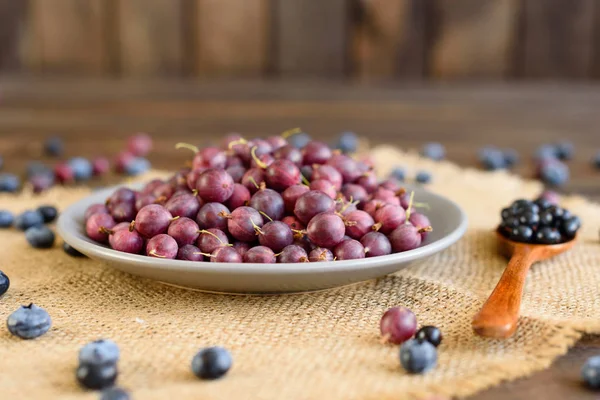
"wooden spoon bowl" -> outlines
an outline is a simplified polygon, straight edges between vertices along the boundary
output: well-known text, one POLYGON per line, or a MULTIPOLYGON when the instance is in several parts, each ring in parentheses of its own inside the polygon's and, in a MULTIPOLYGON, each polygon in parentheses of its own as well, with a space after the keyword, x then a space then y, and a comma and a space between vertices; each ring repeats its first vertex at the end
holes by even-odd
POLYGON ((499 252, 511 259, 496 287, 482 308, 472 321, 472 325, 475 333, 483 337, 496 338, 508 338, 516 331, 521 301, 527 273, 532 264, 551 258, 569 250, 576 244, 577 236, 567 242, 552 245, 532 244, 513 241, 507 238, 498 231, 496 231, 499 252))

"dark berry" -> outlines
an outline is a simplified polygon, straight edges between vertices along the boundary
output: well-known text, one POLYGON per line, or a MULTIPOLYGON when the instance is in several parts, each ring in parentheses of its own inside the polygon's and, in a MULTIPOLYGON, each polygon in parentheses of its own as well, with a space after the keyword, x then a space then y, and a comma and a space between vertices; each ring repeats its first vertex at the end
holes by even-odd
POLYGON ((73 257, 85 257, 85 255, 80 252, 76 249, 67 243, 65 241, 63 244, 63 249, 65 253, 73 257))
POLYGON ((560 226, 560 232, 568 238, 574 238, 581 225, 581 220, 577 216, 573 216, 567 219, 563 219, 560 226))
POLYGON ((1 296, 5 293, 6 293, 10 286, 10 280, 7 275, 0 271, 0 296, 1 296))
POLYGON ((555 146, 555 152, 557 157, 562 160, 569 160, 573 157, 574 153, 574 144, 568 141, 563 141, 558 143, 555 146))
POLYGON ((218 379, 224 376, 230 369, 232 365, 232 358, 228 350, 221 347, 211 347, 203 349, 194 356, 191 367, 194 374, 201 379, 210 380, 218 379))
POLYGON ((415 374, 423 373, 435 367, 437 360, 437 351, 435 346, 428 341, 415 339, 412 339, 402 344, 400 351, 400 361, 402 366, 408 373, 415 374))
POLYGON ((343 132, 340 137, 335 147, 339 149, 345 153, 353 153, 357 151, 359 142, 358 136, 353 132, 343 132))
POLYGON ((32 227, 37 226, 43 225, 44 221, 43 216, 39 212, 35 211, 28 210, 17 216, 14 222, 14 226, 18 229, 24 231, 32 227))
POLYGON ((33 339, 43 335, 51 328, 51 319, 48 313, 43 309, 33 304, 29 304, 28 306, 22 306, 10 315, 7 320, 7 325, 9 332, 13 335, 23 339, 33 339))
POLYGON ((501 217, 504 221, 505 220, 513 216, 514 214, 514 210, 510 208, 504 208, 501 212, 501 217))
POLYGON ((556 244, 561 242, 561 236, 558 230, 547 227, 543 227, 538 230, 536 234, 536 242, 542 244, 556 244))
POLYGON ((74 177, 76 181, 87 181, 92 177, 93 173, 93 168, 91 163, 87 159, 80 157, 71 158, 68 163, 73 171, 74 177))
POLYGON ((45 249, 53 246, 55 239, 55 234, 48 227, 44 226, 33 226, 25 231, 25 236, 30 245, 35 248, 45 249))
POLYGON ((7 173, 2 173, 4 174, 0 174, 0 192, 15 192, 19 189, 20 185, 20 180, 16 175, 7 173))
POLYGON ((539 222, 540 226, 553 226, 554 224, 554 217, 550 211, 546 210, 545 211, 541 211, 539 214, 539 222))
POLYGON ((423 340, 427 341, 436 347, 438 347, 442 340, 442 333, 437 327, 433 326, 425 326, 420 328, 415 335, 415 338, 419 340, 423 340))
POLYGON ((41 214, 43 218, 44 223, 48 223, 52 222, 57 218, 58 214, 58 212, 56 208, 52 206, 40 206, 37 210, 37 212, 41 214))
POLYGON ((419 171, 416 176, 415 178, 416 182, 425 184, 430 182, 432 180, 432 176, 429 172, 425 171, 419 171))
POLYGON ((405 169, 401 167, 396 167, 391 171, 390 176, 391 177, 398 180, 399 181, 404 181, 405 179, 405 169))
POLYGON ((525 225, 531 226, 536 225, 540 222, 540 217, 538 213, 531 211, 526 211, 521 214, 520 213, 519 220, 520 224, 525 225))
POLYGON ((45 141, 44 146, 44 150, 47 155, 54 157, 58 157, 62 155, 64 151, 64 144, 61 138, 57 137, 51 137, 45 141))
POLYGON ((125 390, 121 388, 116 387, 112 387, 102 391, 101 395, 100 400, 130 400, 130 396, 128 392, 125 390))
POLYGON ((586 386, 591 389, 596 390, 600 389, 600 356, 595 356, 589 358, 586 362, 582 368, 581 373, 582 378, 586 386))
POLYGON ((101 390, 113 386, 117 379, 118 373, 116 364, 103 364, 99 365, 87 364, 80 364, 76 371, 76 377, 78 381, 83 387, 94 390, 101 390))
POLYGON ((79 351, 78 359, 80 364, 96 365, 111 364, 116 364, 120 357, 120 350, 117 344, 113 341, 109 339, 99 339, 86 344, 79 351))
POLYGON ((6 210, 0 210, 0 228, 8 228, 12 226, 14 222, 14 215, 10 212, 6 210))
POLYGON ((511 167, 517 164, 519 160, 519 156, 518 152, 514 149, 504 149, 503 152, 505 164, 507 167, 511 167))
POLYGON ((494 170, 503 169, 507 167, 506 161, 504 153, 500 150, 494 147, 485 147, 480 149, 478 155, 479 160, 484 169, 492 171, 494 170))
POLYGON ((425 157, 438 161, 445 158, 445 149, 442 144, 435 142, 425 144, 420 153, 425 157))

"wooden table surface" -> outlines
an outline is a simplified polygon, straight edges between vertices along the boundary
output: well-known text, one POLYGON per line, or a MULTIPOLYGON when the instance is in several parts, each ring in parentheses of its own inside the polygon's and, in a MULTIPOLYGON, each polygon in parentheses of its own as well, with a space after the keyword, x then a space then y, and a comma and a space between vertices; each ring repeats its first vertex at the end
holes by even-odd
MULTIPOLYGON (((587 85, 528 84, 512 85, 486 84, 422 86, 392 83, 369 87, 332 82, 299 81, 286 83, 247 81, 234 82, 136 81, 46 80, 2 77, 0 81, 0 153, 5 159, 5 171, 22 173, 27 161, 41 158, 41 141, 52 134, 63 137, 67 142, 66 156, 114 155, 123 146, 127 134, 138 131, 148 132, 155 138, 155 149, 149 158, 155 167, 172 169, 181 164, 187 156, 174 149, 174 142, 183 141, 205 145, 232 131, 251 136, 276 134, 288 128, 299 126, 319 139, 332 140, 340 131, 351 130, 368 137, 372 144, 389 143, 406 148, 417 148, 427 141, 440 141, 446 146, 449 159, 465 166, 476 166, 477 149, 485 145, 516 148, 523 158, 516 172, 531 177, 533 169, 531 154, 539 144, 567 139, 576 145, 576 158, 569 163, 573 177, 563 191, 583 194, 600 201, 600 171, 591 166, 590 159, 600 148, 600 87, 587 85)), ((587 337, 547 370, 527 378, 504 384, 473 396, 472 400, 511 399, 597 399, 598 395, 581 388, 579 370, 585 358, 600 353, 600 337, 587 337)))

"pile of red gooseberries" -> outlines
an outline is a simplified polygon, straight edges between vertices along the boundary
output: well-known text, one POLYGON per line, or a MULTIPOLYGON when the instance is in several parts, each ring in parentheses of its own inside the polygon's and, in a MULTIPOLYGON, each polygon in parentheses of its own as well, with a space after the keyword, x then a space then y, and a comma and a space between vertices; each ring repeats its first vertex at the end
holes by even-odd
POLYGON ((331 148, 325 143, 312 140, 300 149, 290 144, 286 138, 299 131, 293 130, 265 139, 246 140, 238 135, 228 135, 221 147, 207 147, 200 149, 188 144, 177 144, 178 148, 190 149, 195 153, 190 167, 180 170, 167 180, 154 179, 138 191, 123 187, 118 189, 102 204, 91 205, 85 213, 85 227, 88 237, 99 243, 108 243, 114 250, 166 259, 236 263, 294 263, 357 259, 380 256, 411 250, 419 247, 432 228, 428 218, 414 209, 413 202, 414 193, 407 192, 399 181, 392 178, 380 182, 370 164, 331 148))

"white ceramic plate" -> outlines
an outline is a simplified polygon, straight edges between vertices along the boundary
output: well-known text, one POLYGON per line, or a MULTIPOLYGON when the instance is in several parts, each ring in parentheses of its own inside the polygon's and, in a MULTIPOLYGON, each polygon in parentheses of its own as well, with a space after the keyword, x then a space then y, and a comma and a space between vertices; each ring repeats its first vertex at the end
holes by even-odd
POLYGON ((66 209, 61 215, 58 222, 58 232, 68 244, 91 258, 100 260, 117 269, 133 274, 175 285, 208 291, 231 293, 267 293, 312 291, 350 284, 383 276, 405 268, 415 261, 425 258, 445 249, 461 238, 467 228, 467 217, 460 207, 448 199, 419 188, 415 188, 415 197, 420 202, 429 204, 430 209, 426 212, 434 228, 427 240, 420 248, 402 253, 356 260, 310 263, 286 264, 241 264, 167 260, 118 252, 92 241, 86 237, 84 226, 84 213, 89 205, 103 202, 116 188, 112 188, 96 192, 66 209))

